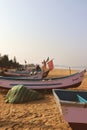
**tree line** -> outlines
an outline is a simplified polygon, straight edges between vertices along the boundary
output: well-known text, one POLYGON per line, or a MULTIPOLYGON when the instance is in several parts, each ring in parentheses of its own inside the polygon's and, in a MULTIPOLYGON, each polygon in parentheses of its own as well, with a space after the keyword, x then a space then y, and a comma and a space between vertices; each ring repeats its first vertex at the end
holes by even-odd
POLYGON ((8 55, 3 55, 3 57, 0 53, 0 67, 3 68, 19 68, 21 66, 16 60, 16 58, 15 55, 13 59, 9 59, 8 55))

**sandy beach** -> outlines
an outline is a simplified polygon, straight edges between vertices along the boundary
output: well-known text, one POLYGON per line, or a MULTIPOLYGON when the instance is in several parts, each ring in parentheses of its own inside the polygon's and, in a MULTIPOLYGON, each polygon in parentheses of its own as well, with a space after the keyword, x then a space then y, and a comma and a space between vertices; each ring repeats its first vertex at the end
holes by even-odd
MULTIPOLYGON (((57 106, 55 102, 53 94, 51 93, 44 92, 44 99, 39 100, 21 104, 15 104, 5 103, 5 98, 7 91, 0 89, 0 130, 72 130, 68 123, 69 122, 66 122, 60 114, 57 106)), ((58 76, 68 75, 70 74, 69 70, 63 70, 55 69, 49 73, 49 76, 53 76, 60 75, 58 76)), ((79 87, 72 89, 82 89, 87 90, 87 71, 84 78, 84 79, 82 83, 79 87)), ((71 73, 75 73, 77 71, 72 70, 71 73)))

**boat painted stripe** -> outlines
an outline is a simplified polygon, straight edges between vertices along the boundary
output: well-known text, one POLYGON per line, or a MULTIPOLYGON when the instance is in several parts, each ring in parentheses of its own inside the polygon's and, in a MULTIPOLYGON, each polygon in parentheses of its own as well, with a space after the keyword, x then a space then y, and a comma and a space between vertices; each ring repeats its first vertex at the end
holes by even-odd
MULTIPOLYGON (((51 86, 58 85, 62 85, 62 83, 49 84, 25 84, 23 83, 24 86, 51 86)), ((12 86, 17 85, 19 84, 10 84, 12 86)))

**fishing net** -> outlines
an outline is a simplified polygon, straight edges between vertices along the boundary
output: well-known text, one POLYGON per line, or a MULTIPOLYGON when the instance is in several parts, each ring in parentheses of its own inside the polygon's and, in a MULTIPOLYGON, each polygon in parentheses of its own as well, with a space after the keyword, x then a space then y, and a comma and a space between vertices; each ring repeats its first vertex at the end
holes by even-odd
POLYGON ((11 87, 13 88, 9 90, 6 96, 6 100, 4 101, 11 103, 21 103, 31 101, 38 100, 43 98, 43 95, 40 93, 34 90, 30 89, 28 89, 22 85, 17 85, 13 87, 11 87))

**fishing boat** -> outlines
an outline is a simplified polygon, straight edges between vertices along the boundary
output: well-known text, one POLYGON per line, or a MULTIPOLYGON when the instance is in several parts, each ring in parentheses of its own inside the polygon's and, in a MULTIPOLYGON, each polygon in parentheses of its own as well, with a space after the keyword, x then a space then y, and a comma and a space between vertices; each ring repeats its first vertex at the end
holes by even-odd
POLYGON ((17 77, 10 77, 0 76, 0 86, 4 88, 10 88, 16 85, 21 85, 19 84, 23 85, 29 89, 50 89, 63 88, 74 87, 78 87, 82 82, 84 75, 86 71, 85 69, 81 71, 74 74, 62 77, 49 78, 45 77, 47 78, 37 78, 36 74, 33 78, 28 77, 30 78, 26 77, 19 77, 21 76, 17 77))
POLYGON ((48 74, 50 70, 45 70, 47 71, 42 72, 44 71, 39 71, 38 73, 37 71, 31 72, 33 71, 29 72, 28 71, 24 71, 20 72, 22 71, 18 72, 20 71, 16 72, 3 72, 2 76, 9 77, 15 77, 13 78, 17 77, 21 78, 19 77, 26 77, 27 79, 27 76, 29 80, 29 78, 32 79, 35 77, 40 78, 46 77, 48 74))
POLYGON ((61 114, 62 114, 64 118, 70 125, 73 129, 74 130, 87 130, 87 91, 79 90, 71 90, 57 89, 53 89, 53 95, 54 93, 55 100, 57 104, 61 114))
POLYGON ((35 78, 40 79, 46 77, 47 77, 48 73, 54 68, 53 61, 53 59, 49 61, 48 60, 50 59, 47 58, 46 62, 44 59, 43 64, 43 66, 41 67, 38 65, 34 66, 36 67, 30 67, 28 70, 27 68, 24 70, 17 71, 19 70, 12 71, 10 70, 11 71, 7 70, 2 71, 0 75, 2 76, 9 77, 14 77, 15 78, 16 77, 21 78, 19 77, 24 78, 22 77, 27 78, 28 76, 28 79, 34 79, 35 78), (47 69, 47 65, 48 63, 48 67, 47 69))

